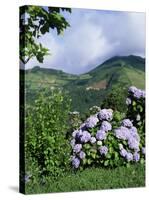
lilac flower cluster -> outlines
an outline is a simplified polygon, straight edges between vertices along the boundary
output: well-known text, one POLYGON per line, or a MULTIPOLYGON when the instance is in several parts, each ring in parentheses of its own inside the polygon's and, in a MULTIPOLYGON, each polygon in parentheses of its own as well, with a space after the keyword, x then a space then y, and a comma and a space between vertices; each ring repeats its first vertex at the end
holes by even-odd
POLYGON ((101 155, 106 155, 108 152, 108 148, 105 146, 101 146, 99 149, 99 151, 101 155))
POLYGON ((74 168, 78 168, 80 164, 80 159, 76 157, 73 157, 72 160, 72 165, 74 168))
POLYGON ((140 138, 138 133, 136 127, 133 126, 132 122, 128 119, 124 119, 122 122, 122 126, 115 130, 115 134, 116 138, 127 141, 127 149, 129 149, 130 150, 126 150, 123 146, 124 145, 119 145, 120 153, 121 156, 125 158, 128 162, 133 161, 138 162, 140 160, 140 156, 139 151, 140 151, 139 147, 140 143, 140 138))
POLYGON ((132 96, 133 94, 133 97, 137 98, 135 99, 145 98, 145 94, 146 95, 144 90, 139 89, 133 86, 131 86, 128 91, 132 96))
POLYGON ((96 138, 95 137, 91 137, 90 141, 91 143, 92 144, 96 143, 96 138))
POLYGON ((103 130, 98 130, 96 134, 96 139, 99 140, 105 140, 107 135, 105 131, 103 130))
POLYGON ((87 119, 85 123, 87 128, 92 128, 96 126, 99 121, 99 120, 96 115, 92 115, 94 116, 91 116, 87 119))
POLYGON ((76 153, 79 153, 80 152, 82 148, 82 144, 78 144, 74 145, 73 151, 76 153))
POLYGON ((129 148, 134 150, 139 151, 139 146, 140 138, 138 133, 136 127, 133 126, 132 122, 127 119, 125 119, 124 121, 123 119, 122 125, 126 125, 127 127, 122 126, 117 129, 115 129, 115 135, 118 139, 125 140, 126 140, 129 148))
POLYGON ((128 119, 124 119, 122 122, 122 126, 130 128, 133 126, 132 122, 128 119))
POLYGON ((105 146, 103 145, 102 147, 102 143, 99 145, 98 142, 101 142, 101 141, 106 139, 108 132, 112 130, 112 126, 108 121, 109 119, 109 122, 112 118, 112 110, 103 109, 102 111, 97 114, 90 116, 77 130, 73 131, 72 135, 72 139, 70 142, 70 146, 71 144, 73 154, 72 165, 74 168, 78 168, 81 162, 81 160, 85 159, 86 155, 86 154, 84 151, 84 145, 87 143, 95 147, 96 145, 101 146, 100 147, 99 151, 101 155, 106 155, 108 151, 108 148, 105 146), (95 136, 95 132, 92 136, 92 128, 99 128, 99 131, 98 129, 95 136), (99 115, 100 117, 100 127, 97 126, 99 126, 98 121, 99 123, 99 115))
POLYGON ((112 127, 110 123, 106 121, 103 121, 101 125, 100 129, 106 132, 113 130, 112 129, 112 127))
POLYGON ((120 150, 120 155, 125 158, 128 162, 131 161, 139 162, 138 161, 140 160, 140 156, 139 152, 135 151, 136 152, 132 153, 123 148, 120 150))
POLYGON ((113 116, 113 111, 110 109, 104 109, 100 110, 100 112, 98 114, 99 121, 100 120, 104 120, 111 121, 113 116))

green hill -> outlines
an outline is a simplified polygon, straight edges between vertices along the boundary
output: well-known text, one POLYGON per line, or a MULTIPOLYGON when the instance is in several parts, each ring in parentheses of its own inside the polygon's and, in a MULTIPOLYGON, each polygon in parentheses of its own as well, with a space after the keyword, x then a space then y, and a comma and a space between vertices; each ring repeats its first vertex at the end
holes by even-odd
POLYGON ((117 56, 108 60, 87 73, 82 75, 77 79, 72 82, 71 84, 79 87, 84 86, 88 89, 103 89, 110 88, 114 85, 134 85, 139 88, 144 88, 145 86, 145 80, 144 82, 145 76, 145 59, 142 58, 137 56, 117 56))
MULTIPOLYGON (((116 56, 111 58, 87 73, 79 75, 75 75, 66 73, 61 70, 52 69, 46 68, 41 68, 37 66, 31 69, 25 70, 25 87, 26 91, 27 103, 34 99, 39 92, 44 88, 48 88, 49 90, 53 88, 62 88, 69 91, 70 95, 72 99, 72 110, 85 111, 90 107, 94 105, 100 105, 101 103, 111 91, 113 87, 121 88, 122 90, 126 91, 129 86, 133 85, 144 90, 145 86, 145 59, 138 56, 129 55, 131 56, 116 56)), ((20 72, 23 73, 23 71, 20 72)))

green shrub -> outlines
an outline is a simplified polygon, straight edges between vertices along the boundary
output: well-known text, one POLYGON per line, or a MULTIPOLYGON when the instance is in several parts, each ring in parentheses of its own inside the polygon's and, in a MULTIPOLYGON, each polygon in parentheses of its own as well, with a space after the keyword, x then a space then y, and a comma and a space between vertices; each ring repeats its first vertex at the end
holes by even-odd
POLYGON ((145 119, 145 111, 144 107, 145 101, 145 92, 134 87, 130 87, 128 91, 128 97, 126 103, 128 106, 128 110, 126 114, 117 111, 113 112, 113 110, 109 109, 101 109, 100 111, 86 119, 85 121, 77 130, 73 131, 72 136, 71 144, 72 148, 72 166, 77 169, 78 168, 82 169, 89 166, 93 166, 116 167, 121 165, 125 165, 129 166, 131 162, 132 163, 141 162, 139 163, 144 163, 145 151, 145 135, 144 131, 145 119), (143 116, 139 119, 139 123, 136 119, 136 113, 138 116, 138 113, 143 116), (131 91, 131 88, 136 91, 136 93, 131 91))
MULTIPOLYGON (((70 146, 66 138, 66 133, 68 129, 68 115, 70 108, 70 100, 67 94, 64 94, 59 90, 55 91, 51 91, 53 92, 48 95, 48 93, 44 92, 41 93, 38 99, 35 100, 34 106, 30 106, 26 108, 26 119, 25 123, 26 127, 25 140, 26 164, 26 170, 33 174, 33 171, 38 171, 39 177, 40 175, 57 177, 69 168, 70 146)), ((34 176, 34 174, 31 175, 34 176)))

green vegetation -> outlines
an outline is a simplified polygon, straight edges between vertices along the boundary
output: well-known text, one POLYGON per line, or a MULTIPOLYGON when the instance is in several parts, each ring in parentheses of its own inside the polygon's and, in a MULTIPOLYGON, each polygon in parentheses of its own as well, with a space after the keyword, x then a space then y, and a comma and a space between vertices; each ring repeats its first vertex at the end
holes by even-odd
POLYGON ((26 190, 27 194, 42 193, 59 192, 63 192, 78 191, 78 190, 82 191, 93 190, 106 189, 127 188, 140 187, 144 187, 145 185, 145 169, 144 165, 138 164, 134 165, 133 165, 128 168, 124 167, 125 166, 114 168, 116 169, 102 168, 90 168, 83 171, 79 171, 75 173, 68 173, 63 177, 61 177, 57 180, 53 181, 49 178, 42 182, 40 178, 33 186, 30 182, 26 184, 26 190))
POLYGON ((38 38, 40 38, 40 37, 48 32, 53 29, 56 29, 58 35, 63 33, 63 32, 66 28, 70 26, 68 22, 66 20, 61 13, 61 11, 66 11, 71 12, 71 9, 67 8, 46 7, 48 8, 46 10, 45 7, 38 6, 34 6, 28 5, 30 6, 24 6, 20 8, 20 59, 24 65, 25 64, 30 60, 30 59, 34 57, 41 63, 43 62, 44 56, 49 55, 49 49, 45 48, 42 44, 37 42, 38 38))
POLYGON ((39 97, 35 102, 34 106, 28 106, 26 109, 26 113, 25 124, 26 128, 25 139, 26 171, 31 172, 33 177, 35 177, 35 173, 37 170, 38 175, 43 175, 58 176, 64 172, 69 166, 70 152, 70 146, 68 141, 66 138, 66 133, 69 127, 68 124, 68 119, 70 107, 70 100, 67 95, 59 91, 53 91, 47 94, 41 93, 39 97), (32 164, 34 165, 34 169, 31 168, 32 164))
POLYGON ((28 103, 33 103, 39 93, 44 89, 63 88, 68 91, 72 100, 72 107, 71 111, 75 110, 85 114, 91 106, 96 105, 102 106, 102 102, 104 102, 103 105, 108 106, 112 101, 112 108, 120 109, 120 111, 125 111, 126 106, 122 106, 124 102, 124 97, 129 86, 134 85, 139 88, 144 89, 145 87, 145 71, 144 73, 145 65, 145 61, 143 58, 135 56, 127 56, 125 57, 114 57, 105 62, 86 74, 78 75, 69 74, 64 72, 60 70, 41 68, 36 66, 33 69, 25 70, 25 81, 26 95, 26 99, 28 103), (112 95, 112 98, 110 102, 107 102, 107 95, 109 100, 112 95), (117 91, 119 95, 115 95, 117 91))
MULTIPOLYGON (((121 164, 116 161, 118 155, 112 153, 115 157, 105 159, 104 167, 101 168, 102 164, 98 167, 99 162, 94 165, 90 165, 90 160, 86 166, 81 166, 79 170, 73 170, 71 164, 71 151, 70 142, 72 132, 91 114, 89 108, 96 105, 105 108, 112 108, 114 111, 114 118, 113 127, 116 120, 116 125, 119 125, 122 117, 128 113, 128 117, 135 116, 139 114, 144 117, 138 127, 139 134, 142 134, 143 144, 141 147, 144 147, 144 128, 145 124, 144 107, 141 107, 137 103, 133 103, 130 108, 130 114, 125 107, 128 87, 133 84, 144 88, 144 70, 142 63, 144 59, 136 57, 136 68, 132 63, 135 57, 129 57, 124 59, 117 57, 104 63, 88 73, 80 75, 74 75, 66 73, 60 70, 48 69, 44 69, 36 66, 32 69, 21 71, 20 78, 22 85, 24 81, 23 73, 25 73, 25 98, 26 96, 25 108, 25 174, 22 172, 23 179, 22 180, 25 184, 25 193, 65 192, 70 191, 89 190, 115 188, 138 187, 144 186, 145 182, 145 169, 144 158, 134 165, 130 165, 120 166, 121 164), (75 118, 71 119, 71 111, 80 111, 80 116, 74 112, 75 118), (110 165, 110 160, 112 160, 110 165)), ((110 138, 106 145, 112 145, 113 149, 117 148, 110 138)), ((94 161, 94 156, 89 153, 88 157, 93 156, 94 161)), ((124 147, 127 146, 124 140, 124 147)), ((112 136, 109 134, 108 139, 112 136)), ((95 130, 95 135, 97 130, 95 130)))

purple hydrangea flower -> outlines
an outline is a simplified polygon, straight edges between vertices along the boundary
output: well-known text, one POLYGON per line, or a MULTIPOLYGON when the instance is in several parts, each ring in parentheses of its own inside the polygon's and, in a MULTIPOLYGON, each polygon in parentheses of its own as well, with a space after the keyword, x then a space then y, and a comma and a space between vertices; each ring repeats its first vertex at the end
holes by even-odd
POLYGON ((133 126, 133 127, 129 129, 130 135, 130 139, 131 137, 132 136, 136 141, 140 142, 140 137, 137 131, 137 128, 133 126))
POLYGON ((112 131, 112 127, 110 123, 106 121, 103 121, 101 125, 100 129, 106 132, 110 131, 111 129, 112 131))
POLYGON ((130 149, 133 149, 138 151, 139 149, 139 143, 135 138, 131 136, 132 137, 129 137, 128 141, 128 145, 130 149))
POLYGON ((141 90, 136 88, 137 87, 131 86, 128 91, 132 94, 133 94, 133 96, 137 99, 144 98, 145 94, 145 92, 141 90))
POLYGON ((122 122, 122 126, 130 128, 133 126, 132 122, 128 119, 124 119, 122 122))
POLYGON ((125 150, 124 148, 120 150, 120 154, 122 157, 126 157, 127 153, 126 148, 125 150))
POLYGON ((86 143, 90 141, 91 137, 91 135, 88 131, 84 131, 81 133, 83 133, 80 138, 80 142, 82 143, 86 143))
POLYGON ((101 120, 105 120, 109 121, 112 120, 113 114, 111 109, 104 109, 100 110, 100 112, 98 114, 98 118, 101 120))
POLYGON ((106 139, 106 132, 103 130, 98 130, 96 136, 97 141, 98 140, 102 140, 106 139))
POLYGON ((134 96, 135 97, 138 99, 140 99, 142 96, 142 91, 139 89, 135 91, 134 96))
POLYGON ((82 144, 76 144, 73 149, 73 150, 75 153, 79 153, 80 152, 82 148, 82 144))
POLYGON ((145 98, 146 96, 146 92, 143 90, 141 91, 142 95, 141 93, 142 98, 145 98))
POLYGON ((132 99, 128 98, 126 100, 126 105, 130 105, 131 104, 131 100, 132 99))
POLYGON ((106 155, 108 152, 108 148, 105 146, 101 146, 99 149, 99 151, 101 155, 106 155))
POLYGON ((80 164, 80 162, 79 158, 75 157, 72 159, 72 164, 74 168, 78 168, 80 164))
POLYGON ((79 154, 80 159, 84 159, 86 155, 82 150, 79 154))
POLYGON ((76 137, 75 137, 78 141, 80 138, 83 134, 82 130, 80 130, 76 133, 76 137))
POLYGON ((96 142, 96 138, 95 137, 91 137, 90 141, 92 145, 93 144, 96 142))
POLYGON ((145 147, 142 147, 142 154, 146 155, 144 154, 146 154, 146 150, 145 147))
POLYGON ((80 125, 80 129, 82 130, 86 128, 86 123, 84 123, 80 125))
POLYGON ((140 154, 137 152, 136 151, 133 155, 133 158, 135 162, 138 162, 140 159, 140 154))
POLYGON ((128 162, 133 160, 133 154, 129 152, 126 154, 126 159, 128 162))
POLYGON ((86 121, 85 123, 87 128, 92 128, 96 126, 99 120, 98 119, 95 115, 94 116, 90 116, 86 121))
POLYGON ((115 135, 118 139, 127 140, 127 137, 128 139, 130 132, 129 134, 129 129, 125 127, 121 126, 121 127, 114 130, 115 134, 115 135))

